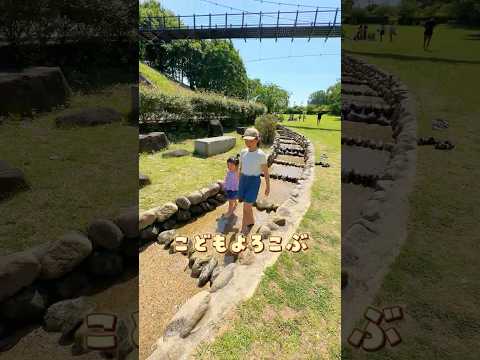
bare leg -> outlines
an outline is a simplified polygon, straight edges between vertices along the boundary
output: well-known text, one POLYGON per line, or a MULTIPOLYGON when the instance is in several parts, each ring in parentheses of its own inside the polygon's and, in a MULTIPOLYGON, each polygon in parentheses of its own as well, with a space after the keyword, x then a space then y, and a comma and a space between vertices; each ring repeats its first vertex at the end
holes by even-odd
POLYGON ((242 233, 246 233, 248 229, 248 226, 253 224, 254 222, 253 211, 252 204, 246 203, 244 203, 243 208, 242 231, 241 229, 242 233))

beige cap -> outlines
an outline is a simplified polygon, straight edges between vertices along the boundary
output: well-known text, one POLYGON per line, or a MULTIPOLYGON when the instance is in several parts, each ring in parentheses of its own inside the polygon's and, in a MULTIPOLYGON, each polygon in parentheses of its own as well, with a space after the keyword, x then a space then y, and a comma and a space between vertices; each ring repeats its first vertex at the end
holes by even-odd
POLYGON ((256 128, 252 127, 245 129, 245 131, 243 137, 243 139, 249 140, 258 139, 260 136, 259 132, 256 128))

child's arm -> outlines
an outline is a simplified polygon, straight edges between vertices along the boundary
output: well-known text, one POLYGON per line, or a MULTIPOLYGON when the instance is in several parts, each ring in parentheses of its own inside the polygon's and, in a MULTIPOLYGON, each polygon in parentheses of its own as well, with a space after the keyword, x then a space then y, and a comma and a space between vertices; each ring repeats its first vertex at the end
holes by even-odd
POLYGON ((268 196, 270 192, 270 180, 268 166, 267 164, 263 164, 262 167, 262 169, 265 179, 266 186, 265 191, 265 196, 268 196))

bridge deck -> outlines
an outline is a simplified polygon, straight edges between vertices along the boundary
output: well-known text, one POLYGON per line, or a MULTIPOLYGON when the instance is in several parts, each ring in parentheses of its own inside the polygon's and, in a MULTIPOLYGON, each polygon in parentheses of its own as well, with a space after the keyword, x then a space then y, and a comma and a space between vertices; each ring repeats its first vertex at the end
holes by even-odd
POLYGON ((228 39, 267 38, 310 38, 339 37, 341 34, 341 26, 318 26, 314 27, 306 26, 286 26, 277 28, 267 27, 233 28, 201 29, 164 29, 152 30, 140 29, 140 34, 145 38, 149 40, 163 40, 165 41, 183 39, 228 39))

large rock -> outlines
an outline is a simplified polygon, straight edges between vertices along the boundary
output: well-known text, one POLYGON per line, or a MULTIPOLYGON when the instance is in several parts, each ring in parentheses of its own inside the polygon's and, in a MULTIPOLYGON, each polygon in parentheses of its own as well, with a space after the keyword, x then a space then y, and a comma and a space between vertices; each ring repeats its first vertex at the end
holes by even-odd
POLYGON ((33 254, 27 253, 16 253, 6 256, 0 257, 0 302, 16 293, 21 289, 29 285, 37 278, 40 273, 41 267, 39 262, 33 254))
POLYGON ((12 194, 20 190, 27 188, 28 186, 23 173, 21 170, 12 167, 4 161, 0 160, 0 199, 7 196, 12 194))
POLYGON ((172 202, 167 202, 162 206, 155 209, 155 214, 157 218, 157 221, 161 222, 165 221, 175 214, 178 210, 178 206, 172 202))
POLYGON ((122 114, 115 110, 110 108, 102 107, 95 107, 81 110, 74 113, 60 116, 56 118, 56 127, 90 126, 103 125, 122 121, 122 114))
POLYGON ((161 132, 151 132, 153 133, 139 135, 139 152, 154 152, 168 147, 169 143, 165 133, 161 132))
POLYGON ((179 210, 176 215, 178 221, 183 222, 185 222, 191 219, 191 213, 187 210, 179 210))
POLYGON ((191 205, 196 205, 200 204, 203 200, 203 196, 201 192, 199 191, 194 191, 187 196, 187 199, 190 201, 191 205))
POLYGON ((16 114, 31 113, 33 109, 40 111, 50 111, 53 107, 65 104, 68 99, 71 95, 71 91, 59 67, 35 67, 28 68, 19 73, 3 73, 0 77, 0 108, 0 115, 7 114, 16 114))
POLYGON ((109 220, 104 220, 100 219, 92 222, 88 229, 88 236, 95 246, 96 245, 108 249, 112 250, 118 248, 121 244, 124 236, 120 228, 116 224, 109 220))
POLYGON ((139 217, 138 225, 140 230, 144 229, 149 226, 153 224, 156 221, 157 217, 156 213, 156 209, 152 209, 147 211, 140 214, 139 217))
POLYGON ((120 275, 123 271, 123 258, 118 254, 109 252, 105 252, 95 251, 92 255, 88 260, 88 269, 91 274, 98 277, 107 276, 115 276, 120 275))
POLYGON ((190 200, 186 197, 184 196, 180 196, 182 197, 177 198, 175 202, 176 204, 180 209, 187 210, 190 208, 191 204, 190 200))
POLYGON ((220 136, 216 137, 199 139, 194 140, 195 153, 200 156, 207 157, 227 152, 235 146, 236 142, 236 138, 231 136, 220 136))
POLYGON ((2 304, 0 308, 0 315, 2 318, 17 322, 18 323, 39 321, 42 318, 48 305, 48 299, 45 293, 41 292, 36 288, 32 286, 29 286, 4 302, 2 304))
POLYGON ((183 338, 187 337, 201 319, 207 310, 211 295, 206 291, 202 291, 191 298, 185 303, 175 315, 167 326, 165 332, 165 336, 168 337, 178 335, 183 338))
POLYGON ((84 297, 80 297, 76 299, 60 301, 50 306, 47 311, 44 317, 45 330, 51 332, 64 332, 70 330, 70 328, 82 322, 85 316, 93 312, 97 305, 92 301, 84 297))
POLYGON ((60 277, 74 269, 79 264, 92 252, 92 243, 86 236, 79 232, 74 231, 66 234, 57 241, 52 243, 46 251, 45 255, 40 259, 41 267, 41 272, 40 277, 44 279, 55 279, 60 277))
POLYGON ((138 237, 139 233, 139 214, 138 207, 132 207, 119 215, 114 221, 119 227, 127 238, 134 238, 138 237))
POLYGON ((221 124, 220 120, 211 120, 210 119, 208 129, 209 127, 209 137, 215 137, 222 136, 224 135, 223 128, 222 124, 221 124))
POLYGON ((74 271, 68 274, 64 277, 55 281, 54 286, 55 291, 56 295, 62 299, 66 299, 75 297, 80 295, 80 293, 90 288, 91 283, 86 275, 82 271, 78 270, 74 270, 74 271))

